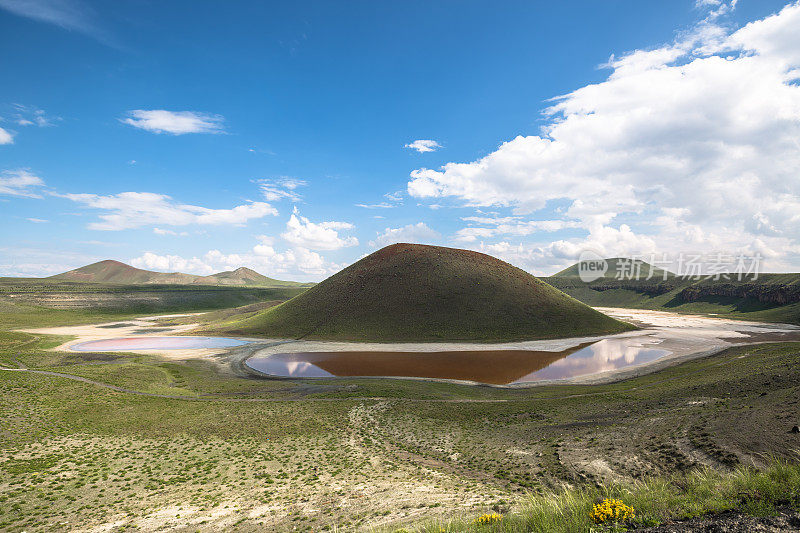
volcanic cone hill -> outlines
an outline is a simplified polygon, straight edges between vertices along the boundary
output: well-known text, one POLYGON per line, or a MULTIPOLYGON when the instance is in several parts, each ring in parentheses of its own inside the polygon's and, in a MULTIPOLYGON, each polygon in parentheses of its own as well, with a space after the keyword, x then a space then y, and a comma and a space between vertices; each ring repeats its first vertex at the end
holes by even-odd
POLYGON ((594 335, 623 332, 634 327, 596 311, 522 270, 491 256, 467 250, 411 244, 395 244, 375 252, 281 305, 245 318, 209 325, 212 331, 236 334, 288 338, 376 341, 429 341, 462 340, 500 341, 594 335))

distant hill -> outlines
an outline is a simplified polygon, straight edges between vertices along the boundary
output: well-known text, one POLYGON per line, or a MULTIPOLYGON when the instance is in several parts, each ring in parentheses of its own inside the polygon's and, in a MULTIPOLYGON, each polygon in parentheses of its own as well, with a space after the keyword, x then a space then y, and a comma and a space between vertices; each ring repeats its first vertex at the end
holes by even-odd
MULTIPOLYGON (((620 273, 629 279, 636 277, 640 279, 664 279, 665 271, 667 279, 676 276, 671 272, 655 267, 644 261, 635 259, 617 257, 605 259, 608 268, 602 277, 607 278, 616 278, 620 273), (638 273, 635 276, 631 273, 638 273), (652 270, 652 276, 649 275, 652 270)), ((577 263, 555 274, 550 277, 556 277, 579 278, 579 263, 577 263)))
POLYGON ((210 331, 273 337, 381 341, 512 340, 583 336, 621 332, 634 328, 594 310, 522 270, 491 256, 467 250, 410 244, 395 244, 371 254, 292 299, 274 308, 241 318, 231 318, 209 325, 210 331))
POLYGON ((287 286, 295 286, 300 284, 296 282, 291 282, 276 280, 265 276, 246 267, 241 267, 232 271, 225 271, 207 276, 208 279, 216 280, 216 284, 225 285, 265 286, 276 286, 280 284, 287 286))
POLYGON ((542 280, 588 305, 600 307, 614 307, 647 309, 689 313, 708 313, 721 316, 760 321, 800 324, 800 273, 763 273, 756 276, 746 276, 739 280, 736 275, 718 279, 713 276, 671 276, 666 280, 656 275, 649 280, 642 278, 636 280, 605 277, 586 283, 578 277, 555 275, 542 280))
POLYGON ((61 281, 100 283, 132 285, 145 284, 206 285, 258 287, 296 287, 313 285, 294 282, 277 280, 264 276, 248 268, 244 267, 207 276, 179 273, 164 273, 145 270, 114 260, 105 260, 52 276, 46 279, 61 281))

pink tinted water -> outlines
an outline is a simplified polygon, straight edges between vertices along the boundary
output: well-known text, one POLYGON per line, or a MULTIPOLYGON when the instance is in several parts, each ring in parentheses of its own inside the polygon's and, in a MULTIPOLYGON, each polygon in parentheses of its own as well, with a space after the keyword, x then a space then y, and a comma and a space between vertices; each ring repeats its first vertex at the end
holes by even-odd
POLYGON ((235 347, 246 344, 249 342, 236 339, 220 337, 174 336, 164 336, 162 337, 126 337, 83 342, 70 346, 71 350, 82 351, 116 351, 139 350, 170 350, 235 347))

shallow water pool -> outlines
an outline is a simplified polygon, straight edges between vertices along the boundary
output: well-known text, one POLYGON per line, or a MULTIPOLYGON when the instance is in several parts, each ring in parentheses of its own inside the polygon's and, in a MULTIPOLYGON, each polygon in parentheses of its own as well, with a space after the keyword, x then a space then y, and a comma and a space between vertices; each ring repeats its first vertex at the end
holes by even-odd
POLYGON ((69 347, 77 351, 117 351, 140 350, 172 350, 234 347, 243 345, 249 342, 237 339, 221 337, 184 336, 168 336, 154 337, 126 337, 88 341, 75 344, 69 347))
POLYGON ((372 351, 312 352, 284 353, 252 357, 245 362, 248 366, 262 373, 280 377, 316 378, 325 377, 407 377, 461 380, 492 384, 511 384, 578 377, 650 362, 671 353, 643 343, 641 339, 619 338, 586 343, 560 352, 504 349, 499 350, 442 351, 434 352, 372 351))

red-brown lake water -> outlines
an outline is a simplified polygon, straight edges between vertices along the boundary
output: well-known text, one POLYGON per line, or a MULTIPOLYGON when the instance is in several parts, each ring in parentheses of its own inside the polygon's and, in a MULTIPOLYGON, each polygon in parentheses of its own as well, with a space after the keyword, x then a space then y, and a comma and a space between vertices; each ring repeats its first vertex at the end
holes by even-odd
POLYGON ((541 351, 509 349, 423 352, 388 351, 344 351, 281 353, 250 358, 245 363, 253 369, 271 376, 305 378, 344 377, 410 377, 461 380, 492 384, 506 384, 570 378, 651 362, 671 352, 642 344, 640 339, 619 338, 587 343, 562 351, 541 351))

